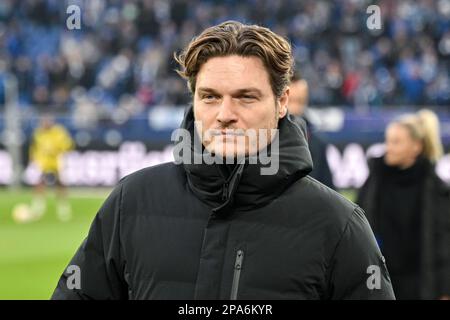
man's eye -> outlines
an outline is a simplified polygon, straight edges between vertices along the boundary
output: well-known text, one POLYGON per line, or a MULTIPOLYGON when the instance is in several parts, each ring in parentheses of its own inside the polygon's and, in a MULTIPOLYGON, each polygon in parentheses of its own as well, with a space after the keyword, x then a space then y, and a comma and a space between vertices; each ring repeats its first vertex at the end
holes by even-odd
POLYGON ((257 97, 250 95, 245 95, 241 96, 241 100, 242 99, 245 101, 249 102, 257 99, 255 98, 257 97))
POLYGON ((211 101, 213 101, 218 98, 214 95, 204 95, 202 98, 202 99, 208 101, 206 102, 211 101))

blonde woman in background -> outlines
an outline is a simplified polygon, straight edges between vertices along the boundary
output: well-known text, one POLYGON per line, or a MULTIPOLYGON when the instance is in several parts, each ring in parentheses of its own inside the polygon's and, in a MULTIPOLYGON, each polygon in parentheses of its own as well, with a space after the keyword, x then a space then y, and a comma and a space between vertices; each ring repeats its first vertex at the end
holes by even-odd
POLYGON ((450 196, 449 189, 435 173, 435 164, 443 153, 439 129, 439 122, 435 113, 429 110, 422 110, 414 114, 405 116, 389 124, 385 132, 386 152, 383 158, 376 158, 369 161, 370 175, 359 193, 357 202, 365 211, 389 268, 395 294, 397 299, 448 299, 450 295, 450 196))

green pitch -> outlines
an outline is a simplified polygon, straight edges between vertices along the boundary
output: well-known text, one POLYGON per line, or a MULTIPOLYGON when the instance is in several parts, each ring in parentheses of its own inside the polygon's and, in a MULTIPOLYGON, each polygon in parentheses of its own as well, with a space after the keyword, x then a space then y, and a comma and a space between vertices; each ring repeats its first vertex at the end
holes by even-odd
POLYGON ((14 206, 21 203, 30 204, 32 197, 32 190, 24 189, 13 191, 5 189, 0 189, 0 299, 48 299, 51 295, 61 274, 87 233, 94 216, 108 194, 107 190, 100 191, 94 190, 69 190, 69 200, 72 206, 73 218, 68 222, 60 222, 57 218, 55 210, 56 197, 51 191, 47 195, 47 212, 41 220, 32 223, 18 224, 13 221, 11 213, 14 206))
MULTIPOLYGON (((49 193, 47 197, 47 212, 41 220, 32 223, 18 224, 13 221, 11 213, 14 206, 21 203, 30 204, 33 192, 26 190, 10 191, 6 189, 0 189, 0 299, 49 299, 55 287, 60 276, 78 247, 87 234, 94 216, 108 194, 110 190, 83 189, 69 191, 69 199, 72 207, 73 217, 69 222, 61 222, 57 219, 55 209, 55 194, 49 193)), ((355 198, 353 191, 347 191, 342 194, 351 199, 355 198)))

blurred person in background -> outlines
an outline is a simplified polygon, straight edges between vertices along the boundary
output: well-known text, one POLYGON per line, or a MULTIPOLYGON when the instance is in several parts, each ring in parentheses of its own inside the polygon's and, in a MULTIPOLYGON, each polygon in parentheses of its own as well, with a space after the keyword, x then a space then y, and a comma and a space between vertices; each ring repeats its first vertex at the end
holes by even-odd
POLYGON ((307 130, 307 139, 313 162, 313 170, 309 175, 331 188, 335 189, 332 179, 332 175, 328 163, 326 155, 326 149, 327 145, 316 131, 312 124, 308 119, 306 109, 308 102, 308 84, 305 80, 301 78, 299 73, 295 73, 291 80, 288 107, 289 113, 293 115, 297 121, 302 119, 306 122, 307 130))
POLYGON ((36 220, 42 217, 45 212, 47 207, 45 190, 47 186, 57 186, 57 216, 62 221, 68 221, 71 217, 71 208, 67 198, 65 187, 60 180, 59 172, 61 164, 61 159, 64 154, 73 148, 73 141, 66 129, 61 125, 55 123, 53 117, 49 115, 44 115, 41 119, 39 125, 33 133, 32 142, 30 148, 30 161, 38 167, 41 173, 40 182, 36 185, 31 207, 32 219, 36 220))
POLYGON ((444 154, 440 138, 438 117, 431 110, 421 110, 417 114, 407 115, 389 124, 386 130, 386 152, 383 158, 374 158, 369 161, 370 174, 359 193, 357 202, 364 210, 377 238, 381 249, 386 258, 397 299, 449 299, 450 293, 450 194, 449 189, 435 173, 435 162, 444 154))

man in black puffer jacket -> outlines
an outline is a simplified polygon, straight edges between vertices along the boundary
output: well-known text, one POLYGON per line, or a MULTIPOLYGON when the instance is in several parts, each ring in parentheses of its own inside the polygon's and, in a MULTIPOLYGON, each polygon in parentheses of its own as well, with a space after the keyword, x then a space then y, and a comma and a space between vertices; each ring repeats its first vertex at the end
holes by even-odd
POLYGON ((287 113, 288 86, 292 71, 292 53, 288 42, 268 29, 234 22, 226 22, 207 29, 190 43, 177 59, 182 67, 180 74, 188 80, 193 98, 193 107, 187 108, 181 128, 184 133, 174 152, 177 163, 167 163, 141 170, 122 179, 97 214, 86 239, 78 250, 58 283, 52 299, 395 299, 385 262, 362 209, 308 176, 312 163, 303 128, 294 123, 287 113), (246 134, 253 129, 258 129, 258 139, 266 132, 271 140, 253 140, 246 134), (197 155, 211 155, 213 161, 195 161, 197 155), (72 282, 72 270, 79 270, 79 284, 72 282), (218 160, 227 158, 237 161, 221 164, 218 160), (245 129, 245 143, 237 142, 245 129), (265 149, 269 158, 269 163, 262 158, 265 149), (202 143, 196 144, 196 138, 200 138, 202 143), (254 161, 254 155, 262 155, 254 161))

